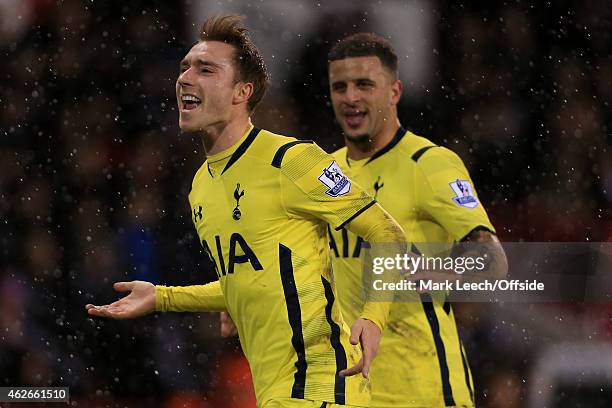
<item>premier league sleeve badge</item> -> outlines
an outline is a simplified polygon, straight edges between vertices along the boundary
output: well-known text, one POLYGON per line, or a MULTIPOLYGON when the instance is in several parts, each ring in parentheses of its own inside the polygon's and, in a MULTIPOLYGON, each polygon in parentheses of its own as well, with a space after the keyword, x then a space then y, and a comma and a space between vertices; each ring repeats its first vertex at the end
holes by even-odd
POLYGON ((332 197, 337 197, 346 194, 350 191, 351 185, 350 180, 346 177, 337 163, 334 161, 326 168, 324 168, 321 174, 318 178, 322 183, 328 187, 326 194, 332 197))
POLYGON ((459 206, 469 208, 474 208, 478 206, 478 201, 474 194, 473 188, 470 182, 465 180, 458 179, 449 183, 456 196, 451 199, 459 206))

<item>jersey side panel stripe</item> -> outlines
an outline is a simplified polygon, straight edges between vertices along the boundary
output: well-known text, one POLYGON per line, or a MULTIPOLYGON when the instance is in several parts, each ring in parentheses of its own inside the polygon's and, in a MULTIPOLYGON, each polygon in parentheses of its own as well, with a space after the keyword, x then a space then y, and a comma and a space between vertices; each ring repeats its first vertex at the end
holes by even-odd
POLYGON ((335 353, 336 363, 335 383, 334 390, 336 404, 345 405, 345 390, 346 386, 345 381, 345 377, 340 377, 339 372, 347 368, 347 359, 345 350, 340 341, 340 328, 338 324, 332 320, 332 310, 335 300, 331 284, 322 276, 321 277, 327 301, 325 309, 326 317, 331 329, 330 341, 335 353))
POLYGON ((295 363, 296 371, 294 375, 294 382, 292 388, 291 398, 304 399, 307 366, 303 333, 301 314, 301 309, 294 275, 291 249, 279 243, 280 272, 284 295, 287 307, 289 323, 292 330, 292 334, 291 343, 297 355, 297 359, 295 363))
POLYGON ((434 307, 433 300, 429 294, 421 294, 421 302, 431 329, 438 359, 440 370, 440 375, 442 384, 442 388, 444 400, 446 406, 456 406, 454 399, 452 389, 450 382, 450 374, 446 356, 446 352, 440 332, 439 322, 436 315, 434 307))

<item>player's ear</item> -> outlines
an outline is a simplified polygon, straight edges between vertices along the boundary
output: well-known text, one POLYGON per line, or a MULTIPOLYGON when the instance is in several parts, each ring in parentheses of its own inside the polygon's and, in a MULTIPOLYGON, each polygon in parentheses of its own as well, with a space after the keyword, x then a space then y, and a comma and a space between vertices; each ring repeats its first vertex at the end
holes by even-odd
POLYGON ((398 104, 402 94, 403 90, 403 86, 402 82, 398 79, 396 79, 393 83, 391 87, 391 100, 393 105, 397 105, 398 104))
POLYGON ((238 82, 235 86, 234 90, 233 101, 234 104, 240 104, 248 101, 252 95, 254 90, 253 83, 249 82, 238 82))

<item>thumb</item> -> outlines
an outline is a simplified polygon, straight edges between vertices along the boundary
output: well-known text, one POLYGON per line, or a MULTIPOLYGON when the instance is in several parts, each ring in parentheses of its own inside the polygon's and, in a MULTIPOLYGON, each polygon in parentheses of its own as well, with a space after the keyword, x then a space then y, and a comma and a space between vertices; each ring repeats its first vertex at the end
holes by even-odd
POLYGON ((122 292, 129 291, 133 290, 134 286, 134 282, 116 282, 113 286, 116 291, 122 292))
POLYGON ((361 332, 362 334, 363 329, 362 325, 358 322, 352 326, 351 330, 351 334, 349 340, 352 345, 356 345, 359 344, 360 340, 361 332))

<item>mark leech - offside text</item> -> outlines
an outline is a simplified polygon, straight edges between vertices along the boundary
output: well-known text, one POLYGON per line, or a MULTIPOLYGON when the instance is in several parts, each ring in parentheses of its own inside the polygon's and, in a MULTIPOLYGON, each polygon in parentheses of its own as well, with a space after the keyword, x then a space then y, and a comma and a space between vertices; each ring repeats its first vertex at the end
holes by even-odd
POLYGON ((481 282, 463 282, 459 280, 438 282, 433 280, 424 280, 416 281, 402 280, 398 282, 386 282, 382 280, 374 280, 372 284, 374 290, 381 291, 439 291, 444 290, 467 291, 544 291, 544 283, 533 280, 501 280, 485 280, 481 282))

